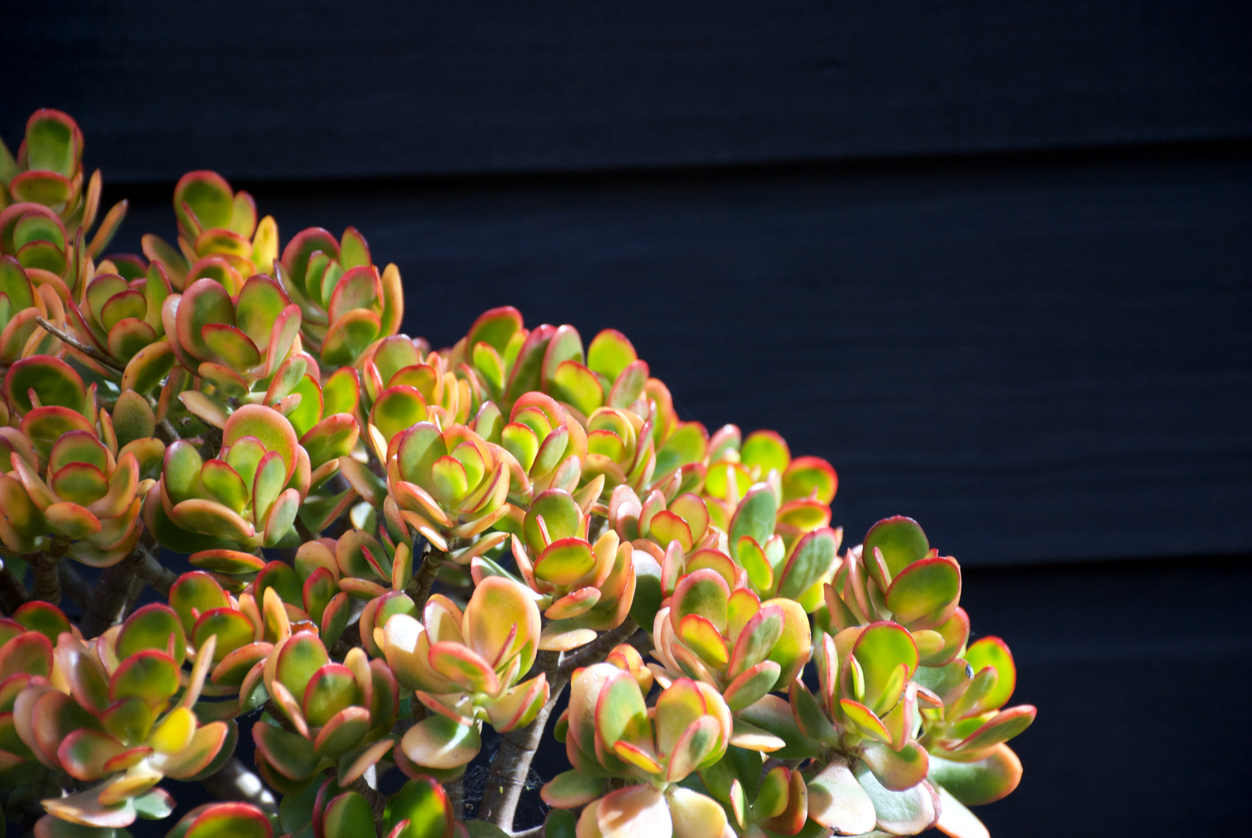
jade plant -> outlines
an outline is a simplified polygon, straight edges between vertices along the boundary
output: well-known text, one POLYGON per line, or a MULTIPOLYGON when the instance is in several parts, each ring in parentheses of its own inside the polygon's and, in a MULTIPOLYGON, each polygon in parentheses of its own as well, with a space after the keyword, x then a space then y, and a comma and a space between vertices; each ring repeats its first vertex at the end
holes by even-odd
POLYGON ((172 838, 327 838, 540 835, 583 838, 913 835, 933 827, 958 838, 988 834, 971 810, 1016 789, 1023 767, 1007 743, 1032 724, 1035 708, 1010 705, 1017 669, 999 637, 972 638, 959 561, 936 550, 915 520, 887 517, 850 547, 830 514, 838 475, 823 458, 794 455, 780 434, 680 421, 670 393, 624 334, 606 329, 586 344, 573 325, 529 327, 514 307, 488 309, 447 349, 402 333, 404 284, 394 263, 380 269, 362 232, 303 229, 284 243, 276 221, 215 172, 191 171, 173 189, 176 244, 145 234, 142 255, 104 253, 127 208, 124 201, 99 219, 100 172, 84 181, 82 132, 67 114, 43 109, 32 116, 16 156, 0 145, 0 801, 8 821, 43 838, 116 838, 140 819, 170 818, 177 803, 162 781, 200 782, 219 801, 194 808, 167 830, 172 838), (564 745, 570 768, 543 779, 544 824, 514 822, 536 751, 546 736, 564 745), (485 788, 478 794, 465 782, 472 768, 485 788))

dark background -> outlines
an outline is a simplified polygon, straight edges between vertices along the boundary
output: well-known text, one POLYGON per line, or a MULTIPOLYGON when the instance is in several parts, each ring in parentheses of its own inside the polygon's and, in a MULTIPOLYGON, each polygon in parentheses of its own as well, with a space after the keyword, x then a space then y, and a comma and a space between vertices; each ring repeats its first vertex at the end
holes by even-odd
POLYGON ((1021 672, 1016 700, 1039 705, 1039 722, 1015 743, 1027 770, 1018 793, 978 812, 998 836, 1231 835, 1249 819, 1246 707, 1252 669, 1252 328, 1252 7, 1245 2, 840 0, 788 2, 161 3, 7 4, 0 16, 0 132, 14 150, 32 109, 53 106, 73 114, 87 135, 87 167, 104 169, 106 202, 129 196, 133 206, 114 248, 135 251, 144 231, 174 239, 171 186, 185 170, 214 167, 277 218, 284 243, 304 226, 359 227, 380 263, 396 261, 406 281, 406 331, 449 345, 485 307, 513 303, 534 323, 574 323, 587 340, 607 325, 623 330, 673 392, 682 418, 778 429, 796 452, 826 456, 841 474, 834 514, 854 544, 876 518, 907 513, 966 568, 965 599, 977 634, 1000 634, 1014 647, 1021 672))

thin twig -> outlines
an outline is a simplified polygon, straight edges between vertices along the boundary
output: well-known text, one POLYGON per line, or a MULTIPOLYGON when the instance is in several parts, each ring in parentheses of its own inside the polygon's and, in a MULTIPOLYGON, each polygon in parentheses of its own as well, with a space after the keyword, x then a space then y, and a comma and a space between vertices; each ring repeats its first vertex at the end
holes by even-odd
POLYGON ((32 598, 44 601, 57 606, 61 600, 61 590, 60 575, 58 567, 60 558, 43 551, 29 555, 28 559, 32 569, 34 581, 32 598))
POLYGON ((120 366, 113 358, 97 349, 84 343, 51 323, 42 317, 35 318, 37 324, 69 346, 82 354, 99 362, 120 375, 124 372, 124 367, 120 366))
POLYGON ((6 615, 12 616, 18 608, 28 600, 28 596, 23 586, 14 576, 7 565, 0 567, 0 606, 6 615))
POLYGON ((277 803, 273 795, 257 775, 246 767, 237 757, 231 757, 220 770, 201 781, 205 789, 220 800, 249 802, 257 806, 268 815, 277 815, 277 803))

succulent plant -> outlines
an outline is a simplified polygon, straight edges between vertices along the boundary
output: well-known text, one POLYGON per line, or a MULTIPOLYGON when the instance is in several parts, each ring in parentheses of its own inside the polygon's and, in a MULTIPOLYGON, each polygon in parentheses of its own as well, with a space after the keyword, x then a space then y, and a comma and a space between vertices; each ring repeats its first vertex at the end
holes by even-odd
POLYGON ((147 522, 157 539, 171 548, 203 546, 204 539, 193 538, 197 534, 253 550, 263 545, 274 546, 295 535, 292 527, 307 488, 310 471, 307 451, 301 448, 291 423, 276 410, 260 405, 245 405, 233 413, 222 428, 221 447, 218 456, 205 460, 191 442, 178 440, 166 450, 161 477, 148 492, 144 509, 147 522))
POLYGON ((463 611, 444 595, 432 595, 424 607, 422 623, 403 609, 388 615, 384 623, 374 620, 374 640, 399 680, 432 714, 409 729, 399 746, 405 758, 421 769, 457 770, 473 759, 479 751, 481 722, 488 721, 497 732, 504 733, 529 723, 550 697, 546 673, 521 681, 534 663, 539 646, 540 618, 536 604, 520 585, 502 578, 486 578, 477 587, 463 611))
MULTIPOLYGON (((52 109, 39 109, 28 120, 24 137, 15 158, 0 139, 0 210, 22 205, 46 206, 61 222, 62 250, 81 233, 86 234, 96 222, 103 183, 99 169, 92 174, 84 192, 82 159, 84 136, 78 125, 68 114, 52 109)), ((26 250, 22 263, 50 270, 59 276, 65 268, 56 269, 50 250, 37 244, 48 239, 30 238, 28 233, 18 231, 16 244, 5 236, 5 245, 26 250)), ((105 248, 124 218, 128 202, 122 201, 109 210, 86 249, 87 254, 94 257, 105 248)), ((26 217, 28 210, 22 209, 13 217, 26 217)), ((0 229, 7 227, 0 221, 0 229)))
MULTIPOLYGON (((389 736, 399 709, 398 683, 390 668, 380 660, 371 661, 361 648, 350 649, 341 664, 332 661, 322 641, 312 632, 300 631, 280 638, 260 668, 262 683, 271 700, 269 713, 254 725, 251 732, 258 749, 258 768, 269 783, 280 791, 297 790, 328 767, 337 765, 340 783, 351 783, 389 752, 395 740, 389 736)), ((264 593, 267 600, 278 599, 272 588, 264 593)), ((267 604, 266 610, 282 611, 267 604)))
POLYGON ((173 189, 177 244, 143 235, 143 255, 100 255, 126 211, 114 206, 91 236, 101 192, 98 171, 84 184, 81 130, 66 114, 36 111, 16 157, 0 146, 0 640, 0 808, 36 838, 122 838, 135 818, 167 819, 176 806, 161 780, 197 781, 231 801, 192 809, 169 831, 171 838, 325 838, 435 838, 508 835, 557 701, 569 686, 569 706, 553 726, 572 767, 541 787, 551 811, 544 834, 566 838, 753 838, 915 834, 933 825, 955 838, 988 834, 969 808, 1003 798, 1018 786, 1023 767, 1007 743, 1034 721, 1034 706, 1009 706, 1017 670, 1006 643, 991 635, 972 642, 959 562, 938 552, 911 518, 886 518, 846 550, 831 517, 838 475, 823 458, 794 455, 780 433, 680 420, 671 394, 624 334, 606 328, 585 345, 573 325, 527 327, 515 307, 490 308, 449 348, 402 333, 403 287, 397 266, 378 268, 362 234, 307 228, 281 245, 277 223, 215 172, 191 171, 173 189), (234 756, 239 722, 257 745, 250 764, 234 756), (174 575, 162 550, 185 552, 194 571, 174 575), (65 558, 98 568, 86 582, 65 558), (482 799, 464 799, 479 777, 482 799))
POLYGON ((698 836, 722 836, 727 826, 724 810, 713 799, 680 784, 692 773, 721 759, 730 741, 732 729, 731 712, 713 687, 686 679, 677 680, 661 692, 651 713, 634 674, 607 662, 576 672, 571 688, 570 707, 564 720, 566 752, 575 769, 559 775, 543 787, 544 800, 556 808, 584 807, 579 823, 579 835, 622 836, 652 834, 694 838, 698 836), (615 777, 634 782, 602 795, 606 779, 615 777))
MULTIPOLYGON (((174 188, 173 205, 179 233, 177 250, 154 234, 145 234, 142 241, 144 253, 151 261, 163 264, 174 287, 181 290, 189 283, 189 277, 210 276, 228 284, 228 276, 247 278, 255 274, 272 274, 278 250, 278 228, 272 217, 267 216, 259 221, 255 202, 249 192, 234 192, 225 178, 212 171, 193 171, 184 175, 174 188)), ((232 287, 231 292, 236 295, 240 288, 232 287)))
POLYGON ((363 236, 350 226, 338 241, 325 229, 311 228, 298 233, 285 247, 279 267, 279 274, 284 286, 301 309, 303 333, 311 349, 319 353, 327 365, 354 366, 376 339, 397 334, 403 315, 403 296, 400 273, 393 263, 380 272, 372 263, 370 250, 363 236))
POLYGON ((137 807, 152 806, 153 787, 164 777, 188 779, 215 771, 233 747, 234 726, 222 721, 201 722, 195 710, 212 654, 211 642, 200 651, 189 674, 179 674, 186 652, 177 616, 166 606, 148 605, 134 612, 125 622, 88 646, 71 631, 61 631, 54 647, 44 634, 32 630, 8 640, 14 654, 26 659, 25 672, 31 676, 13 698, 12 725, 29 755, 46 767, 63 772, 78 782, 97 784, 69 796, 42 801, 53 817, 86 826, 121 827, 135 820, 137 807))

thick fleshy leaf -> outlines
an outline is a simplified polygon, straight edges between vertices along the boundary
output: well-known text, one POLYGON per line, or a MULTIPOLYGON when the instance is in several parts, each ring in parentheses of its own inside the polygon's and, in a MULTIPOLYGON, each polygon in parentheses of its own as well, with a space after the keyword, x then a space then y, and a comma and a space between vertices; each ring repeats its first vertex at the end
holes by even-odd
POLYGON ((804 456, 795 458, 782 476, 783 497, 785 501, 811 497, 824 504, 829 504, 837 491, 838 482, 835 470, 828 462, 818 457, 804 456))
POLYGON ((1016 789, 1022 777, 1022 765, 1015 753, 1006 745, 1001 744, 994 749, 990 755, 976 762, 955 762, 932 756, 930 760, 930 780, 948 790, 957 799, 966 806, 984 805, 1003 798, 1016 789))
POLYGON ((312 775, 317 765, 319 759, 311 742, 298 734, 290 733, 263 721, 259 721, 253 726, 252 734, 258 750, 270 765, 283 776, 293 780, 301 780, 312 775))
POLYGON ((560 809, 576 808, 587 804, 601 796, 604 784, 603 778, 574 770, 570 770, 559 774, 541 788, 540 793, 543 801, 552 807, 560 809))
POLYGON ((777 510, 777 500, 770 486, 759 484, 750 489, 740 502, 728 532, 728 542, 731 552, 731 557, 738 560, 738 545, 740 537, 747 536, 762 545, 773 535, 777 510))
POLYGON ((406 783, 391 799, 383 832, 390 838, 444 838, 453 834, 455 822, 453 809, 443 788, 431 777, 421 777, 406 783))
POLYGON ((854 770, 857 780, 873 803, 876 814, 877 828, 895 835, 914 835, 934 825, 939 816, 939 803, 937 794, 928 783, 924 781, 906 790, 892 791, 884 788, 865 765, 858 764, 854 770))
MULTIPOLYGON (((959 602, 961 587, 961 576, 959 567, 954 560, 944 557, 920 558, 897 573, 886 593, 885 602, 897 620, 907 624, 937 612, 942 612, 959 602)), ((947 619, 951 611, 942 618, 947 619)))
POLYGON ((975 815, 942 786, 937 786, 940 803, 940 817, 935 827, 951 838, 990 838, 990 832, 975 815))
POLYGON ((423 720, 409 729, 400 742, 400 747, 408 758, 418 765, 429 769, 444 770, 459 768, 473 759, 480 750, 481 741, 477 726, 460 724, 442 715, 435 715, 423 720))
POLYGON ((894 705, 905 684, 917 667, 919 658, 915 642, 907 631, 895 623, 877 622, 867 627, 860 633, 853 648, 853 654, 860 665, 865 677, 865 704, 879 712, 885 712, 894 705), (895 671, 902 663, 905 668, 905 678, 900 682, 895 671))
POLYGON ((840 544, 840 538, 834 530, 825 527, 805 534, 797 544, 782 570, 778 580, 777 596, 795 600, 827 574, 835 561, 840 544))
POLYGON ((873 802, 846 765, 841 762, 832 762, 808 783, 808 797, 809 817, 817 823, 842 835, 858 835, 868 832, 875 827, 876 815, 873 802))
POLYGON ((654 836, 658 838, 670 838, 673 834, 672 821, 665 797, 659 790, 647 785, 637 785, 614 791, 600 799, 596 812, 596 823, 604 838, 637 838, 641 836, 654 836))
POLYGON ((984 709, 996 709, 1003 706, 1011 697, 1016 685, 1016 668, 1015 663, 1006 643, 998 637, 990 636, 982 638, 969 646, 964 657, 976 673, 987 667, 993 667, 999 676, 995 687, 982 700, 979 704, 984 709))
POLYGON ((871 528, 864 541, 863 552, 870 575, 881 590, 887 590, 890 584, 889 580, 884 579, 873 561, 869 560, 875 548, 881 550, 888 571, 894 579, 904 568, 926 556, 930 549, 929 542, 922 528, 912 519, 902 516, 896 516, 878 522, 871 528))
POLYGON ((665 797, 668 802, 674 838, 722 838, 727 829, 728 823, 725 811, 717 802, 705 795, 680 786, 673 786, 667 790, 665 797))
POLYGON ((116 654, 120 658, 125 658, 140 650, 153 649, 170 654, 176 664, 181 664, 185 655, 185 635, 182 623, 174 610, 158 602, 141 607, 127 618, 117 636, 115 643, 116 654))
POLYGON ((863 760, 884 788, 895 791, 901 791, 914 786, 925 779, 929 766, 929 758, 926 750, 914 742, 909 742, 900 750, 875 742, 867 742, 862 756, 863 760))

